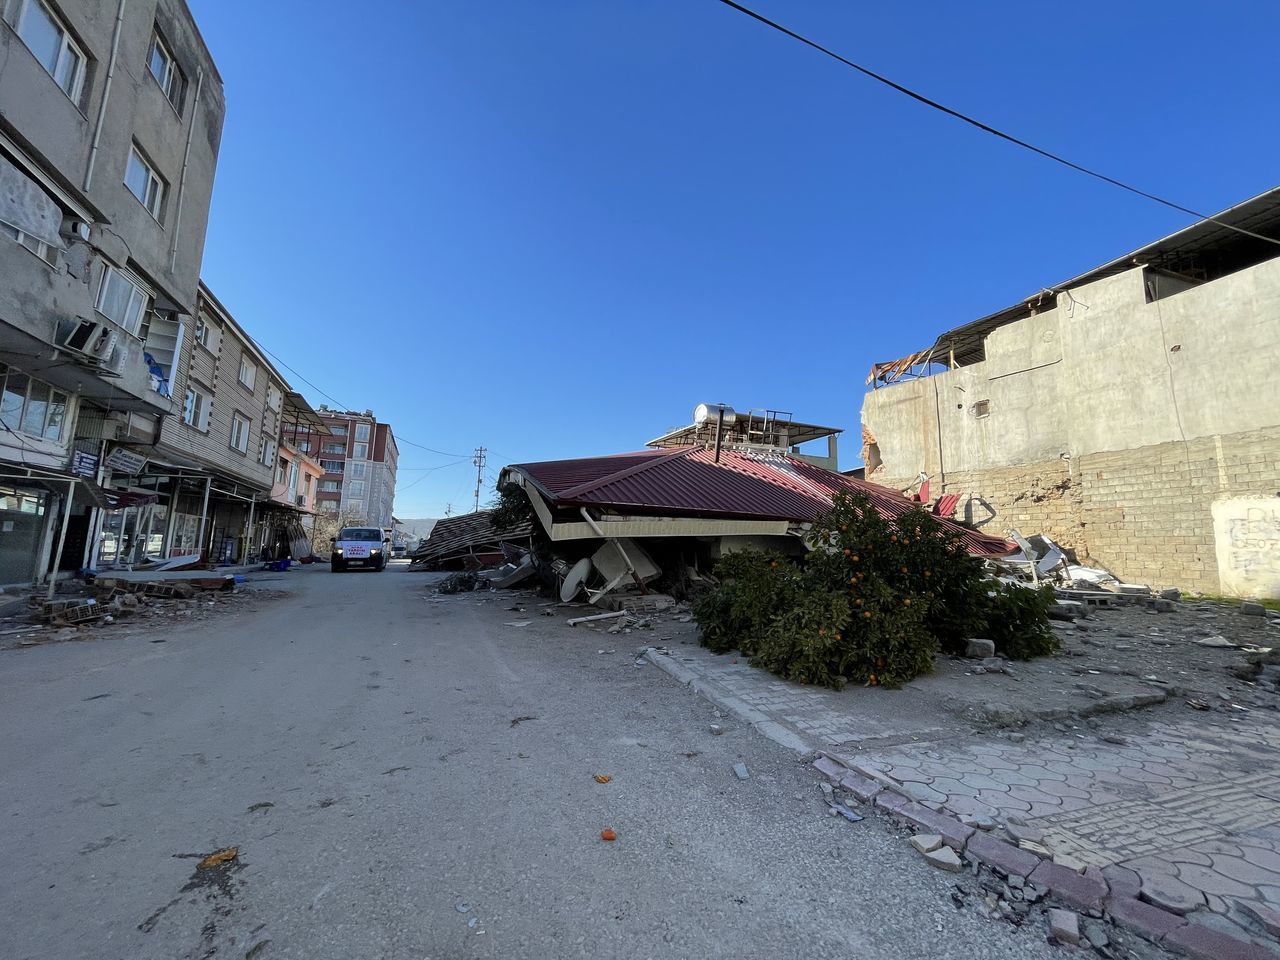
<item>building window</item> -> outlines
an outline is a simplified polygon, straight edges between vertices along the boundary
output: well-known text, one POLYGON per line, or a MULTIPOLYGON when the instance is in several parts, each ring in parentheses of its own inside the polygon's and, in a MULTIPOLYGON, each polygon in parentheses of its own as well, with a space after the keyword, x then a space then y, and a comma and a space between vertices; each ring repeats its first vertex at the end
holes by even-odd
POLYGON ((142 155, 135 143, 131 149, 126 170, 125 184, 135 196, 157 220, 161 220, 161 215, 165 186, 164 182, 142 155))
POLYGON ((331 500, 327 501, 323 501, 318 505, 323 512, 333 513, 337 513, 339 509, 339 503, 336 501, 331 500))
POLYGON ((274 412, 279 412, 282 402, 282 392, 273 384, 269 384, 267 388, 266 399, 267 407, 274 412))
POLYGON ((287 461, 283 458, 279 458, 277 465, 276 483, 281 484, 285 483, 286 475, 287 461))
POLYGON ((364 460, 368 458, 368 444, 358 442, 354 444, 353 457, 358 460, 364 460))
POLYGON ((349 513, 356 517, 364 517, 366 505, 363 501, 350 500, 347 505, 349 513))
POLYGON ((138 335, 143 318, 150 306, 150 295, 142 286, 118 268, 108 265, 104 271, 95 310, 134 336, 138 335))
POLYGON ((323 445, 322 452, 334 454, 343 454, 346 450, 345 444, 328 442, 323 445))
POLYGON ((331 480, 325 480, 320 483, 320 492, 328 492, 333 493, 340 492, 341 488, 341 485, 339 481, 331 480))
POLYGON ((298 443, 298 449, 303 453, 310 453, 311 445, 309 440, 303 440, 298 443))
POLYGON ((68 395, 43 382, 35 380, 16 370, 0 364, 0 379, 3 383, 3 389, 0 393, 0 420, 7 431, 12 431, 57 442, 62 440, 68 410, 68 395))
POLYGON ((363 498, 365 495, 365 481, 353 480, 348 482, 348 495, 352 497, 358 497, 363 498))
POLYGON ((249 441, 250 421, 240 413, 233 413, 229 444, 231 448, 243 453, 247 453, 249 441))
POLYGON ((194 342, 208 349, 209 335, 209 327, 203 317, 197 317, 194 322, 193 333, 194 342))
POLYGON ((12 23, 17 33, 59 86, 73 102, 79 102, 85 71, 86 58, 52 10, 43 0, 15 0, 15 13, 12 23))
POLYGON ((12 238, 28 250, 51 266, 56 266, 59 258, 59 252, 58 248, 30 235, 6 222, 0 221, 0 232, 12 238))
POLYGON ((207 431, 209 407, 209 395, 190 385, 186 392, 183 405, 182 422, 202 431, 207 431))
POLYGON ((253 362, 249 360, 247 354, 242 354, 239 365, 238 376, 239 382, 251 391, 253 390, 256 380, 257 367, 253 362))
POLYGON ((148 58, 148 67, 151 74, 177 112, 181 115, 183 98, 186 84, 185 77, 161 36, 156 32, 153 36, 148 58))
POLYGON ((346 425, 338 425, 330 425, 329 429, 331 434, 336 437, 346 437, 348 432, 346 425))
POLYGON ((275 441, 269 438, 264 434, 260 440, 259 462, 265 466, 271 466, 275 461, 277 449, 277 445, 275 441))
POLYGON ((352 462, 350 465, 350 476, 354 479, 364 479, 366 475, 366 464, 363 462, 352 462))
POLYGON ((325 460, 320 460, 321 467, 327 473, 335 473, 339 474, 343 473, 343 461, 325 460))
POLYGON ((356 431, 356 440, 368 442, 370 438, 370 425, 366 423, 357 424, 356 431))

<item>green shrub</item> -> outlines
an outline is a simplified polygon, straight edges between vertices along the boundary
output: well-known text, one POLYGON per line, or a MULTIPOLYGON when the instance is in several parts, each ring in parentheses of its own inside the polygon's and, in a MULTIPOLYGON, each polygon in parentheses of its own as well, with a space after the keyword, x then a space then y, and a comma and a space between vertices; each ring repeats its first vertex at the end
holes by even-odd
POLYGON ((958 535, 922 509, 912 510, 891 521, 881 516, 867 496, 842 493, 809 534, 815 550, 802 562, 751 552, 726 556, 716 568, 722 584, 694 604, 703 644, 717 653, 737 649, 755 664, 796 682, 839 686, 850 680, 895 687, 931 670, 938 649, 959 654, 970 637, 990 636, 1006 656, 1023 657, 1051 651, 1054 639, 1047 625, 1047 603, 1042 595, 985 579, 982 562, 966 553, 958 535))
POLYGON ((981 633, 975 634, 993 640, 996 653, 1010 659, 1025 660, 1055 652, 1058 646, 1058 639, 1049 625, 1048 609, 1056 602, 1052 586, 1043 586, 1037 589, 995 581, 985 581, 979 585, 986 600, 986 625, 981 633))

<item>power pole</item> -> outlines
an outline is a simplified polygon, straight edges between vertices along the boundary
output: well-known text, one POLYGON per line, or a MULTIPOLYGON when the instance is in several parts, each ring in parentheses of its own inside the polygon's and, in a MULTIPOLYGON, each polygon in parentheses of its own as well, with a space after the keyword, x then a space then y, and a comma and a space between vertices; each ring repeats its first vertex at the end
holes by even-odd
POLYGON ((477 479, 474 494, 474 510, 479 511, 480 495, 483 483, 483 471, 486 464, 486 448, 482 446, 476 448, 473 463, 477 469, 477 479))
POLYGON ((447 503, 444 512, 444 516, 448 517, 452 515, 453 507, 452 503, 447 503))

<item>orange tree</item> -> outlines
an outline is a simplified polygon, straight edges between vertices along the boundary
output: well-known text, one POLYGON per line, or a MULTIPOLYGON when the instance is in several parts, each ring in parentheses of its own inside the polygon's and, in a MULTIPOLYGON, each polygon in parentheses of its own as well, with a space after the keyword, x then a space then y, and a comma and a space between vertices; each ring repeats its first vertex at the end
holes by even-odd
POLYGON ((936 652, 961 653, 968 638, 983 635, 994 624, 998 651, 1017 658, 1048 652, 1055 643, 1046 623, 1050 593, 1003 586, 986 578, 981 561, 967 554, 958 536, 920 508, 891 519, 883 517, 864 494, 839 494, 831 510, 810 531, 814 551, 802 561, 748 552, 724 558, 718 568, 723 584, 697 602, 694 609, 704 644, 718 652, 736 648, 758 665, 793 681, 839 686, 850 680, 894 687, 932 670, 936 652))

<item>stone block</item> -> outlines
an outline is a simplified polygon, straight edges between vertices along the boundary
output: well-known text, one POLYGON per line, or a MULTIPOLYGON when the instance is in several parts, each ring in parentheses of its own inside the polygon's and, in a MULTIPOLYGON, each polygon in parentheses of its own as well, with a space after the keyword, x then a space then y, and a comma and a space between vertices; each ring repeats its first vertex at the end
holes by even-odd
POLYGON ((857 773, 849 772, 840 779, 839 785, 850 792, 860 801, 866 803, 871 803, 878 794, 884 789, 882 785, 857 773))
POLYGON ((906 820, 923 831, 940 835, 945 843, 957 850, 963 850, 968 840, 974 833, 973 828, 963 824, 947 814, 937 812, 915 803, 908 803, 897 810, 894 815, 906 820))
POLYGON ((1241 603, 1239 610, 1242 615, 1261 617, 1265 617, 1267 612, 1265 607, 1262 604, 1250 601, 1246 601, 1241 603))
POLYGON ((891 814, 896 814, 904 807, 912 803, 908 798, 889 790, 885 790, 876 796, 874 802, 875 806, 891 814))
POLYGON ((838 782, 848 771, 843 765, 829 757, 825 756, 820 756, 813 764, 814 768, 832 782, 838 782))
POLYGON ((966 657, 974 659, 980 659, 995 656, 995 646, 994 641, 987 639, 978 639, 969 639, 966 649, 966 657))
POLYGON ((1184 925, 1186 921, 1181 917, 1130 896, 1112 896, 1106 904, 1107 911, 1116 923, 1150 940, 1159 941, 1172 931, 1184 925))
POLYGON ((1106 883, 1099 876, 1084 876, 1071 869, 1050 861, 1042 861, 1030 875, 1029 879, 1034 884, 1047 885, 1052 895, 1081 910, 1101 909, 1108 891, 1106 883))
POLYGON ((1197 960, 1276 960, 1276 953, 1269 948, 1231 936, 1198 923, 1189 923, 1170 932, 1164 939, 1164 944, 1171 946, 1197 960))
POLYGON ((1037 869, 1041 862, 1038 857, 987 834, 979 832, 972 835, 968 840, 966 852, 1006 875, 1014 875, 1029 876, 1037 869))
POLYGON ((1074 911, 1052 908, 1048 912, 1048 917, 1050 933, 1057 942, 1075 946, 1080 943, 1079 917, 1074 911))

